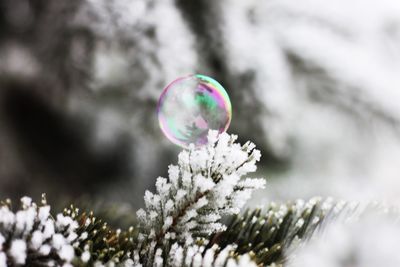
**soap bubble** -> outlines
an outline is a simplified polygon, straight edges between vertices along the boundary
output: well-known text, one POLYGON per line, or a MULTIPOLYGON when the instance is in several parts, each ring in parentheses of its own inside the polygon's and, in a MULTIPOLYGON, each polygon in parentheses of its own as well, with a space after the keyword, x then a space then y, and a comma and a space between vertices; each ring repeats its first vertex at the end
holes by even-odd
POLYGON ((216 80, 204 75, 197 74, 179 78, 174 81, 167 86, 162 93, 159 100, 157 110, 160 126, 163 132, 169 140, 178 145, 184 147, 188 147, 190 143, 199 146, 207 143, 207 134, 210 129, 216 130, 220 133, 225 132, 229 126, 232 115, 232 109, 230 100, 228 95, 224 88, 216 80))

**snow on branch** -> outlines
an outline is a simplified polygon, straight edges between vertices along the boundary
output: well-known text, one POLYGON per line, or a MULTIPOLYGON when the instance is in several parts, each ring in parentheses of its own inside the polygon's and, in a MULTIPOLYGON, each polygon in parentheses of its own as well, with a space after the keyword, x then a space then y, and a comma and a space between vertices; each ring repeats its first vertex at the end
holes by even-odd
POLYGON ((145 192, 145 209, 140 209, 137 213, 138 220, 127 230, 114 229, 92 212, 81 212, 73 205, 54 217, 50 213, 50 207, 43 196, 41 205, 37 205, 28 197, 22 198, 21 209, 15 212, 11 211, 11 202, 0 202, 0 267, 11 266, 99 266, 150 267, 231 267, 280 266, 285 263, 296 246, 309 238, 320 228, 340 214, 347 218, 354 213, 355 208, 346 208, 345 202, 336 202, 331 199, 314 198, 307 202, 300 200, 283 204, 270 203, 263 209, 252 209, 242 214, 238 214, 254 190, 265 187, 265 180, 245 177, 256 170, 256 163, 260 158, 260 153, 250 141, 242 145, 235 142, 238 136, 210 131, 208 137, 209 143, 201 147, 191 147, 178 155, 178 164, 169 166, 169 178, 158 178, 156 184, 156 193, 145 192), (229 223, 227 227, 220 221, 223 215, 230 215, 229 223))
POLYGON ((148 246, 154 249, 156 245, 168 244, 170 241, 188 245, 192 244, 196 238, 206 237, 213 233, 227 229, 220 221, 222 215, 237 214, 250 197, 253 190, 265 187, 265 179, 240 179, 245 175, 256 170, 256 162, 259 161, 261 155, 253 143, 248 142, 243 145, 235 143, 237 136, 224 133, 218 135, 217 131, 210 131, 208 136, 209 144, 195 149, 194 145, 187 150, 182 151, 179 155, 178 165, 170 165, 169 170, 169 178, 158 178, 156 184, 157 194, 146 191, 144 198, 146 209, 140 209, 137 213, 142 232, 141 238, 143 249, 149 253, 148 246))
MULTIPOLYGON (((235 252, 235 246, 227 246, 223 249, 215 245, 210 248, 207 248, 203 246, 193 245, 187 247, 183 247, 175 243, 172 246, 167 259, 167 266, 182 266, 205 267, 217 267, 221 266, 238 267, 257 267, 256 263, 252 261, 249 254, 237 255, 235 252)), ((155 266, 165 266, 163 258, 161 256, 161 251, 160 249, 155 261, 155 266)))
POLYGON ((50 214, 50 206, 46 204, 45 198, 43 196, 42 205, 38 206, 28 197, 21 198, 21 209, 14 213, 7 204, 0 205, 0 267, 25 265, 34 266, 72 266, 71 263, 75 256, 74 245, 78 238, 75 231, 78 227, 78 223, 70 217, 59 214, 54 219, 50 214))
POLYGON ((350 217, 354 213, 354 209, 345 202, 341 201, 335 201, 330 198, 324 199, 319 197, 315 197, 307 201, 299 199, 285 203, 269 203, 262 208, 252 209, 247 210, 245 213, 232 216, 227 225, 227 230, 221 233, 217 233, 210 237, 210 241, 207 247, 218 245, 218 247, 224 248, 233 244, 237 245, 235 252, 236 254, 252 253, 252 258, 258 265, 269 266, 272 264, 279 266, 287 261, 287 257, 298 245, 311 238, 315 233, 323 229, 325 225, 332 221, 337 221, 342 215, 346 219, 350 217))

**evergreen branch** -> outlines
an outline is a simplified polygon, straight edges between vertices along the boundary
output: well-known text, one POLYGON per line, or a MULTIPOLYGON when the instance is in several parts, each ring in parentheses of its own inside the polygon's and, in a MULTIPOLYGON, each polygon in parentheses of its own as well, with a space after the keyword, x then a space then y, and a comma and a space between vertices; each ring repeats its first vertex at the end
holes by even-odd
POLYGON ((73 244, 78 238, 76 231, 78 223, 70 217, 59 214, 54 218, 50 214, 50 207, 47 203, 43 194, 41 205, 39 206, 26 196, 21 199, 21 208, 14 213, 11 209, 11 202, 7 201, 0 204, 0 266, 19 266, 23 265, 32 266, 59 266, 63 265, 68 266, 75 257, 73 244))
POLYGON ((256 170, 255 164, 260 158, 260 153, 250 141, 242 146, 236 143, 237 136, 224 133, 218 136, 218 132, 210 131, 208 138, 209 144, 205 146, 182 151, 179 155, 178 166, 169 166, 169 180, 159 177, 156 183, 157 195, 147 191, 145 195, 146 211, 141 209, 137 213, 141 228, 139 247, 137 253, 144 259, 143 266, 152 266, 156 250, 161 247, 168 248, 173 243, 190 245, 199 238, 205 238, 214 233, 227 229, 220 221, 222 215, 238 213, 249 197, 253 190, 264 187, 265 183, 264 179, 250 179, 240 180, 243 175, 256 170))
POLYGON ((308 239, 318 229, 332 217, 336 216, 343 210, 344 202, 334 203, 331 199, 323 200, 319 198, 314 198, 306 203, 301 200, 284 204, 279 204, 271 203, 264 209, 247 210, 243 215, 237 215, 231 218, 226 231, 214 234, 211 238, 208 247, 216 244, 222 248, 233 244, 237 245, 235 252, 239 254, 250 253, 258 264, 266 266, 273 264, 279 265, 284 263, 289 249, 300 242, 308 239))
POLYGON ((242 215, 237 215, 231 218, 228 227, 222 224, 221 219, 224 215, 232 216, 237 214, 255 189, 264 187, 265 183, 263 179, 241 178, 248 173, 256 170, 255 163, 260 159, 260 153, 250 141, 242 146, 236 143, 236 136, 225 134, 218 135, 211 131, 208 136, 209 144, 205 146, 182 151, 179 155, 178 165, 169 167, 169 179, 158 178, 156 184, 157 195, 146 191, 145 196, 146 210, 138 210, 139 227, 130 227, 127 232, 109 227, 107 223, 94 216, 93 212, 79 212, 78 208, 71 206, 55 217, 50 216, 50 208, 44 196, 39 206, 26 197, 22 198, 22 208, 14 214, 10 201, 0 202, 0 267, 9 266, 78 266, 173 267, 206 267, 283 266, 294 245, 306 240, 330 218, 340 213, 347 217, 346 211, 355 211, 350 209, 343 210, 344 204, 315 198, 306 203, 300 200, 284 204, 271 203, 263 210, 259 209, 249 210, 242 215))
POLYGON ((74 266, 99 266, 121 264, 128 266, 134 266, 131 257, 131 252, 136 245, 137 233, 132 226, 128 231, 114 230, 93 215, 93 212, 80 214, 79 209, 72 206, 65 209, 63 214, 59 214, 54 218, 50 213, 50 208, 43 194, 41 205, 37 205, 27 197, 21 198, 22 208, 14 213, 11 209, 11 202, 7 200, 0 203, 0 267, 11 266, 61 266, 65 267, 74 266))
POLYGON ((97 217, 92 212, 86 213, 88 212, 79 213, 79 209, 71 205, 71 207, 64 210, 64 214, 70 216, 80 224, 76 231, 80 241, 75 244, 76 259, 74 262, 75 265, 84 266, 89 266, 103 264, 116 264, 128 261, 136 244, 137 236, 137 231, 133 226, 129 227, 128 231, 115 230, 108 226, 108 224, 97 217))
MULTIPOLYGON (((205 267, 222 267, 226 266, 233 267, 257 267, 256 263, 252 260, 249 254, 245 254, 239 255, 235 252, 235 246, 227 246, 223 249, 215 245, 209 248, 201 245, 192 245, 187 247, 183 247, 175 243, 172 246, 167 259, 167 266, 182 266, 205 267)), ((164 262, 162 258, 156 258, 157 266, 162 266, 164 262)))

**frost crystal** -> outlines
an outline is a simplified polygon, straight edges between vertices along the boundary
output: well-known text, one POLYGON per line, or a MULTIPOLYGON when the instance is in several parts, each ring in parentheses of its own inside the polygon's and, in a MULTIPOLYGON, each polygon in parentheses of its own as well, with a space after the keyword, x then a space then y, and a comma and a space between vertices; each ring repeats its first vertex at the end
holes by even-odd
POLYGON ((26 251, 27 249, 26 244, 23 240, 17 239, 18 240, 14 240, 11 244, 10 252, 9 253, 14 260, 15 263, 18 264, 25 264, 26 256, 26 251))

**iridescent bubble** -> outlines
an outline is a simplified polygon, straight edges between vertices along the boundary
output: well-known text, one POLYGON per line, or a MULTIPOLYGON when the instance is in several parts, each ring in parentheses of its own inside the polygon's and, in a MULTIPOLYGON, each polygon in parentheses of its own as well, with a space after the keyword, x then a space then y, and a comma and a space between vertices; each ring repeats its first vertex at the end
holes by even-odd
POLYGON ((207 144, 207 134, 210 129, 217 130, 221 133, 227 130, 231 121, 232 113, 231 103, 228 95, 224 88, 216 80, 204 75, 197 74, 176 79, 165 88, 160 97, 157 109, 158 117, 161 129, 168 139, 179 146, 187 147, 192 143, 196 146, 207 144))

